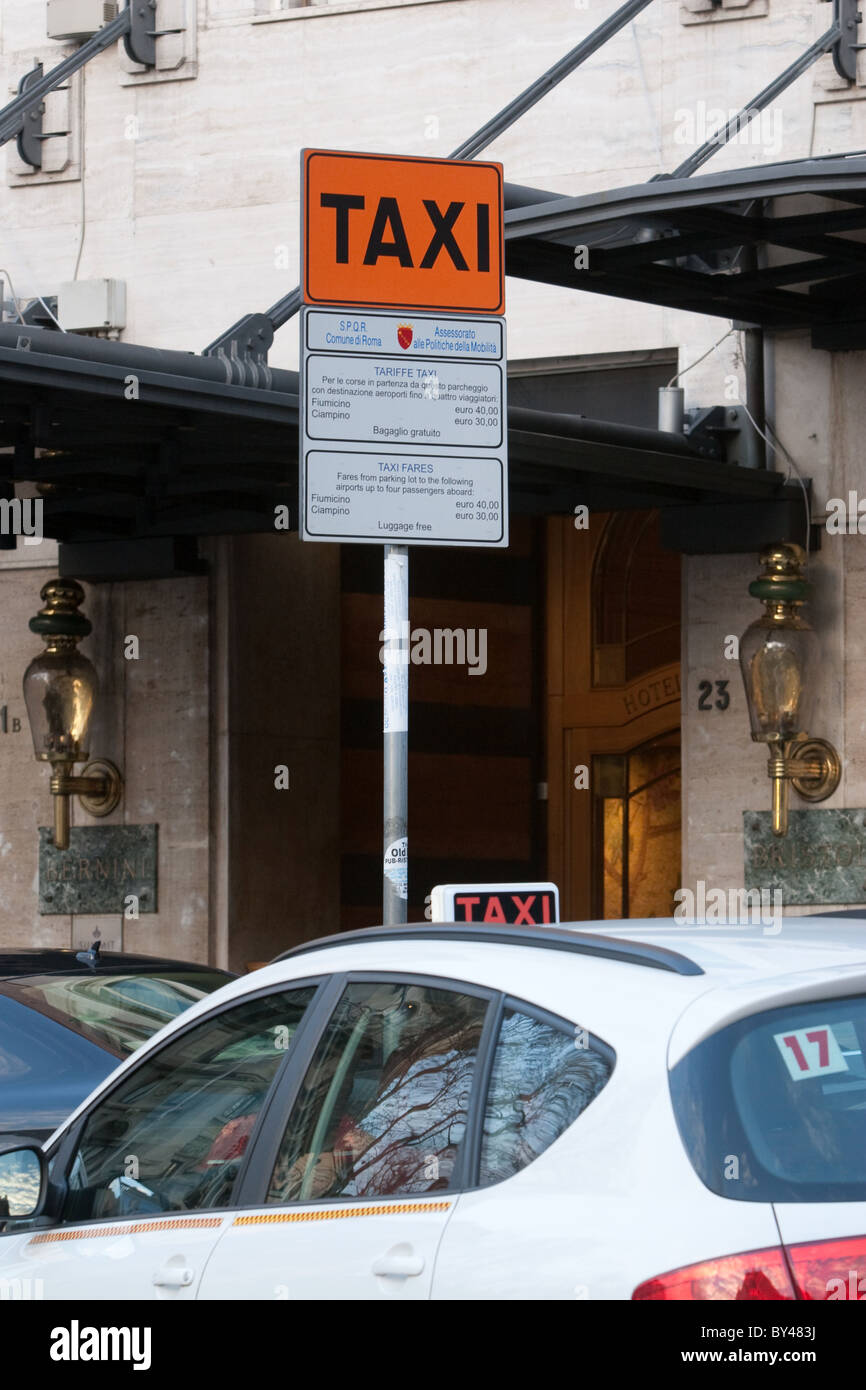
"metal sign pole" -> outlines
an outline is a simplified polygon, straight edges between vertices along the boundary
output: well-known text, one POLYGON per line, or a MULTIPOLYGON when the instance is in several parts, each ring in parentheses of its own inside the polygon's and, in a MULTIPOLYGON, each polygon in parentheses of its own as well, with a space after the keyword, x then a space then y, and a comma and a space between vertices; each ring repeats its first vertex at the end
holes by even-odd
POLYGON ((383 873, 383 925, 397 925, 407 922, 408 884, 407 816, 408 808, 408 679, 410 648, 408 589, 409 548, 404 545, 385 545, 384 550, 384 698, 383 873))

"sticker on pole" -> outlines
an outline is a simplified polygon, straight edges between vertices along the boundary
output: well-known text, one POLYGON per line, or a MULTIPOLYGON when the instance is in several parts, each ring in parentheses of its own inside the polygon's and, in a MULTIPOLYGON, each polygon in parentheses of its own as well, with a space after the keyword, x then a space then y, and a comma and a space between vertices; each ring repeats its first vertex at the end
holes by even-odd
MULTIPOLYGON (((848 1071, 848 1066, 830 1025, 816 1025, 811 1027, 789 1030, 773 1035, 791 1078, 796 1081, 848 1071)), ((852 1029, 851 1023, 836 1025, 842 1028, 852 1029)))
POLYGON ((390 882, 400 898, 408 899, 408 871, 407 856, 408 852, 407 837, 403 836, 391 842, 385 849, 383 861, 383 870, 384 876, 390 882))
POLYGON ((432 920, 438 922, 470 922, 512 925, 551 925, 559 922, 559 899, 557 886, 551 882, 534 883, 474 884, 447 884, 434 887, 431 897, 432 920))
POLYGON ((383 667, 383 733, 402 733, 408 731, 408 673, 406 667, 399 664, 399 653, 394 657, 387 653, 383 667))
POLYGON ((408 665, 405 659, 405 648, 408 643, 400 629, 400 620, 395 621, 394 615, 408 612, 408 580, 407 557, 392 550, 385 559, 384 600, 385 626, 379 636, 383 644, 380 650, 384 681, 383 722, 384 733, 402 733, 408 731, 408 665))

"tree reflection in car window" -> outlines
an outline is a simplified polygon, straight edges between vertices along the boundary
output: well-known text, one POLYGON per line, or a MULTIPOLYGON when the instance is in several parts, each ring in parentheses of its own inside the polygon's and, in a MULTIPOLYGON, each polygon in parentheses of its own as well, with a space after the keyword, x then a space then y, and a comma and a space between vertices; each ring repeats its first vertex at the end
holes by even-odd
POLYGON ((613 1063, 591 1044, 585 1030, 569 1030, 564 1021, 561 1026, 507 1008, 504 1015, 496 1049, 485 1110, 482 1145, 480 1183, 491 1184, 509 1178, 537 1158, 575 1120, 608 1081, 613 1063))
POLYGON ((313 985, 252 999, 204 1021, 161 1049, 135 1069, 95 1108, 87 1120, 69 1174, 63 1222, 224 1206, 228 1205, 244 1152, 263 1102, 315 990, 313 985))
POLYGON ((270 1185, 268 1203, 434 1192, 448 1188, 464 1136, 473 1073, 487 1002, 478 997, 421 985, 355 982, 346 989, 321 1040, 288 1123, 270 1185))

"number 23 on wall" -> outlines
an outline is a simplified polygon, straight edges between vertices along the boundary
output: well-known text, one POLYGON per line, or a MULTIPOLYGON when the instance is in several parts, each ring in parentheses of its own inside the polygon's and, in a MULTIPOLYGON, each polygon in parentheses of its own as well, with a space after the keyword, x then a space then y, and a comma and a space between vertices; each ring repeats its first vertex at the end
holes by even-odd
POLYGON ((702 711, 709 711, 714 707, 719 710, 726 710, 730 702, 730 695, 728 689, 729 681, 725 679, 713 682, 708 680, 701 680, 698 684, 699 695, 697 708, 702 711), (716 693, 716 698, 712 700, 714 685, 716 693))

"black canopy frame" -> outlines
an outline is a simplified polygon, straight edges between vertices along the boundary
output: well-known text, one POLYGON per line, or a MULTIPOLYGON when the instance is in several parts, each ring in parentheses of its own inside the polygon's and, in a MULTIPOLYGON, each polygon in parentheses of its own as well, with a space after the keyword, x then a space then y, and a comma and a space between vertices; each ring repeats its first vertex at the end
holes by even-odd
MULTIPOLYGON (((294 526, 298 517, 298 379, 296 373, 271 368, 268 388, 227 383, 220 360, 6 324, 0 327, 0 461, 6 497, 17 483, 36 484, 44 500, 44 532, 61 541, 61 570, 90 579, 195 570, 195 537, 238 532, 273 532, 277 506, 287 506, 294 526)), ((571 513, 579 503, 597 509, 616 507, 713 508, 737 503, 767 509, 762 525, 803 529, 801 493, 775 471, 736 466, 700 453, 684 436, 516 407, 509 411, 510 505, 517 514, 571 513)))

